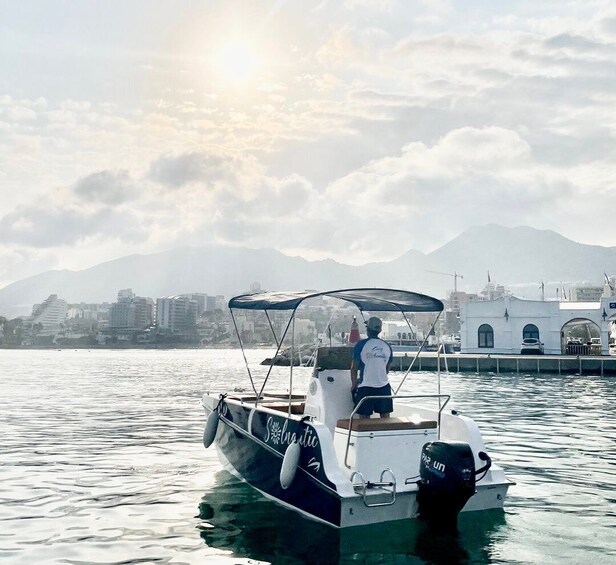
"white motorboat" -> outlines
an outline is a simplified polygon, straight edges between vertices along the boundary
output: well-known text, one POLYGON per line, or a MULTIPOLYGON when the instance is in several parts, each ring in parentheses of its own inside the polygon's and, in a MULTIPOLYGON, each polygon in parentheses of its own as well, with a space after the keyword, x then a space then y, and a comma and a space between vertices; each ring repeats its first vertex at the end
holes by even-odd
MULTIPOLYGON (((429 395, 402 395, 400 390, 409 368, 393 394, 394 410, 390 418, 354 418, 357 408, 352 401, 350 373, 352 347, 320 347, 306 394, 294 394, 293 389, 293 362, 289 368, 289 390, 281 393, 265 391, 272 365, 258 391, 247 361, 248 376, 252 386, 251 393, 205 393, 202 401, 207 417, 203 440, 206 447, 215 444, 222 462, 228 470, 267 496, 310 517, 340 528, 420 517, 442 523, 454 522, 459 512, 502 508, 510 482, 488 455, 478 427, 471 418, 445 409, 450 397, 441 393, 429 395)), ((444 305, 435 298, 409 291, 370 288, 337 290, 326 292, 274 292, 242 295, 229 300, 232 316, 235 309, 264 310, 267 316, 270 311, 290 311, 290 318, 283 335, 275 338, 280 347, 294 325, 295 313, 301 303, 314 297, 330 297, 353 303, 361 313, 398 312, 407 320, 406 312, 434 312, 436 323, 444 305)), ((295 344, 291 331, 291 352, 295 344)))

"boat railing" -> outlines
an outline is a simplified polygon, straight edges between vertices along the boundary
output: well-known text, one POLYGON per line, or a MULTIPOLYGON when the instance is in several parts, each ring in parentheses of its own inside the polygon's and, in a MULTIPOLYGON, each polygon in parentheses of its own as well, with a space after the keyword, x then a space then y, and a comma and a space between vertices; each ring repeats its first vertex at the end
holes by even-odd
POLYGON ((349 469, 352 467, 348 464, 348 455, 351 442, 351 436, 353 429, 352 421, 364 401, 372 399, 383 399, 387 398, 394 399, 417 399, 434 398, 439 399, 438 420, 438 426, 439 434, 440 436, 441 416, 443 410, 450 400, 451 396, 443 394, 417 395, 397 395, 374 396, 366 396, 361 399, 360 400, 351 413, 349 420, 349 426, 347 438, 347 442, 345 451, 344 466, 349 469), (443 398, 445 400, 441 405, 440 402, 443 398))
POLYGON ((394 504, 396 500, 396 488, 397 484, 395 476, 391 469, 385 468, 381 473, 379 482, 374 482, 366 481, 361 472, 357 471, 353 472, 350 479, 355 492, 359 492, 362 496, 363 502, 366 507, 370 507, 389 506, 394 504), (390 494, 390 499, 383 502, 376 502, 369 503, 367 496, 367 489, 377 488, 390 494), (384 479, 386 475, 391 475, 391 481, 385 481, 384 479), (361 483, 354 483, 356 477, 359 477, 361 483))

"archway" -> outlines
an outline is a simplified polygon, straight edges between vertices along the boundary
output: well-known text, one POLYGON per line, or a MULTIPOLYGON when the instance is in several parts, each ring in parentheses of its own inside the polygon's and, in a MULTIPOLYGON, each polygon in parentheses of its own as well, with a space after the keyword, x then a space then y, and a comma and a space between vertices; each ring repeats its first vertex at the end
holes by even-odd
POLYGON ((601 355, 601 334, 599 326, 594 322, 585 318, 575 318, 565 323, 561 329, 561 353, 567 355, 601 355))
POLYGON ((539 331, 538 327, 534 324, 527 324, 523 329, 523 333, 522 338, 524 339, 531 338, 539 340, 540 338, 539 331))

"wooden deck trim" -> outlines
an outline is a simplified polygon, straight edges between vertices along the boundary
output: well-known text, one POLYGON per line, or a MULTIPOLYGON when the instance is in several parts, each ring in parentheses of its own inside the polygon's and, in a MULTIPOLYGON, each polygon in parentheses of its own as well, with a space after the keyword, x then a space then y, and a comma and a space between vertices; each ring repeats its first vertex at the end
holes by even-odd
MULTIPOLYGON (((437 422, 428 420, 419 422, 412 420, 407 417, 392 417, 388 418, 370 418, 352 419, 351 430, 360 432, 369 431, 408 430, 409 429, 433 429, 437 427, 437 422)), ((342 419, 337 421, 336 427, 348 430, 350 419, 342 419)))

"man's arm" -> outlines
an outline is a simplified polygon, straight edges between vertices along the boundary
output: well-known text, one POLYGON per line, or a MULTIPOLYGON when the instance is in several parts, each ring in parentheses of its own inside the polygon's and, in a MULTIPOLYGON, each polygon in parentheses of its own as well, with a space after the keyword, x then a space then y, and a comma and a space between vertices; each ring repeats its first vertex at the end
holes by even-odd
POLYGON ((390 354, 389 359, 386 366, 386 372, 389 373, 390 369, 393 359, 393 351, 390 345, 388 343, 388 345, 390 349, 390 354))
POLYGON ((354 359, 353 358, 351 365, 350 371, 352 387, 351 391, 355 391, 357 387, 358 368, 358 364, 356 360, 354 359))

